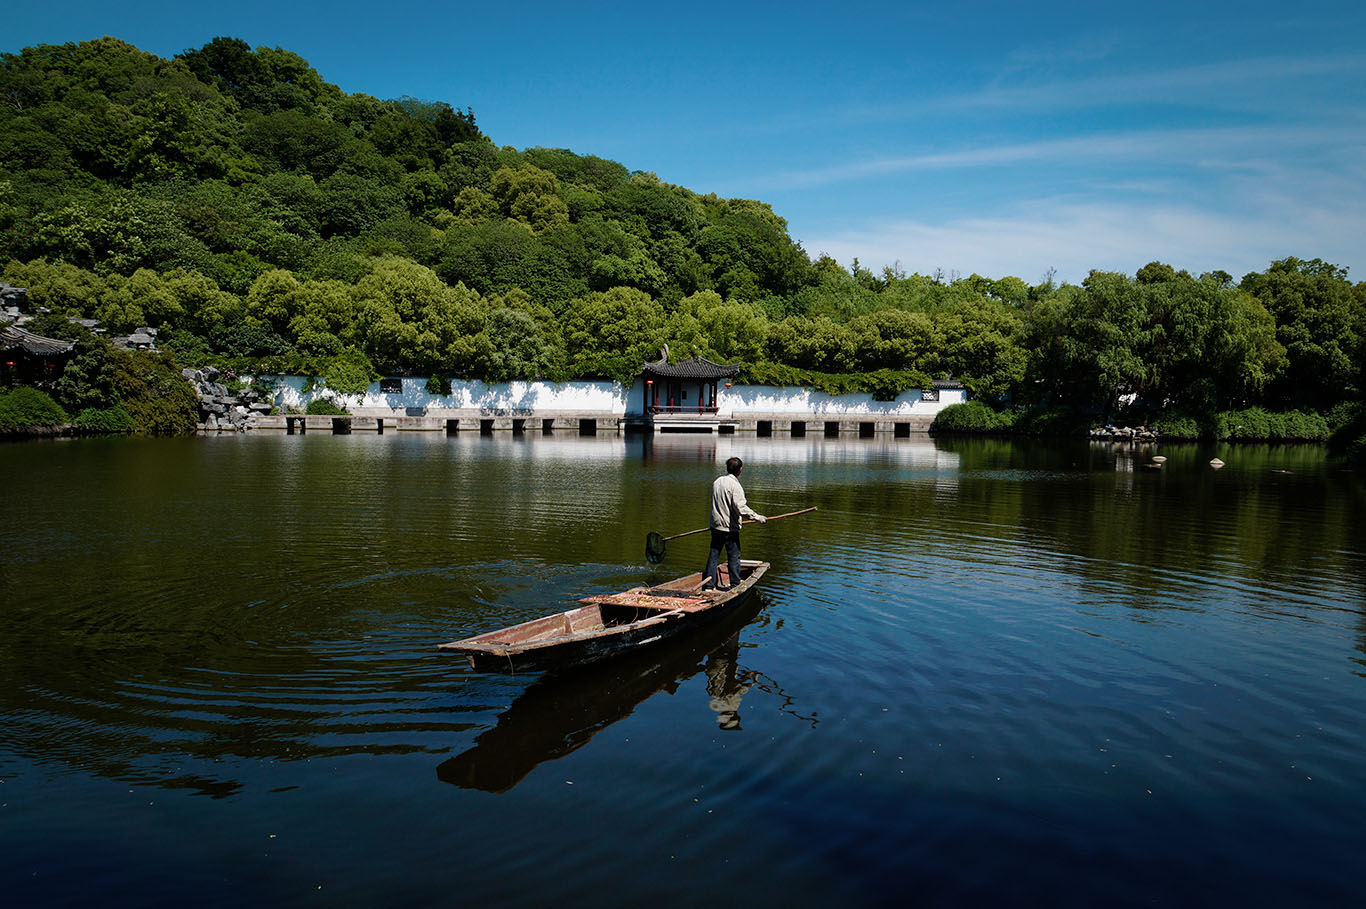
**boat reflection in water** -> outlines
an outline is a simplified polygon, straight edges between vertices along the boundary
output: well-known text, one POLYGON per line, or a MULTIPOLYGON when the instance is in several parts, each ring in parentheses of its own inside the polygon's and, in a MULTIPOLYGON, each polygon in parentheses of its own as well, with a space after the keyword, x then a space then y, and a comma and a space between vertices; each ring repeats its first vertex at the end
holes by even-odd
POLYGON ((442 763, 437 769, 438 779, 463 788, 499 793, 510 790, 542 763, 565 756, 587 743, 595 734, 631 714, 637 706, 659 691, 675 692, 680 684, 700 672, 706 672, 709 701, 721 729, 740 730, 740 702, 757 677, 739 667, 740 632, 763 608, 762 594, 756 594, 723 620, 664 644, 576 669, 550 673, 532 683, 499 717, 495 726, 478 735, 472 748, 442 763))

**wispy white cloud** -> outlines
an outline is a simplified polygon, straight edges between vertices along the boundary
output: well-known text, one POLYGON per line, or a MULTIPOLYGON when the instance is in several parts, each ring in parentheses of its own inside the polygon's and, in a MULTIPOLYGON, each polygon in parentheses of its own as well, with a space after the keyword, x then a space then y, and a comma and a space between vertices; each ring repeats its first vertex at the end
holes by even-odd
POLYGON ((1366 213, 1355 199, 1305 205, 1297 200, 1284 200, 1253 215, 1205 210, 1185 205, 1093 202, 1080 203, 1047 199, 1022 204, 1003 214, 971 214, 936 222, 912 219, 884 220, 854 229, 823 231, 820 226, 793 225, 793 230, 813 256, 826 252, 847 265, 855 257, 873 269, 898 262, 905 271, 979 273, 993 277, 1015 275, 1034 283, 1053 267, 1060 279, 1079 283, 1091 269, 1110 270, 1131 274, 1148 261, 1159 260, 1196 273, 1222 268, 1236 276, 1264 269, 1270 261, 1290 255, 1324 258, 1347 266, 1363 261, 1362 237, 1366 237, 1366 213))
POLYGON ((1251 99, 1259 108, 1277 105, 1288 89, 1287 82, 1366 75, 1366 55, 1318 55, 1298 57, 1271 57, 1226 61, 1124 73, 1109 73, 1033 83, 1026 82, 1005 86, 996 83, 977 91, 943 97, 934 103, 952 107, 1062 109, 1120 102, 1125 104, 1161 102, 1215 104, 1239 100, 1238 106, 1251 99), (1277 87, 1268 95, 1267 86, 1277 87))
POLYGON ((1167 105, 1248 112, 1257 111, 1276 117, 1301 116, 1308 110, 1360 112, 1353 99, 1345 104, 1341 91, 1366 79, 1366 54, 1315 55, 1262 57, 1159 68, 1104 71, 1100 61, 1069 60, 1068 75, 1033 79, 1008 62, 978 88, 955 92, 887 98, 875 103, 854 103, 828 113, 832 119, 864 123, 904 121, 942 113, 977 114, 993 109, 1014 112, 1079 112, 1100 106, 1167 105), (1076 72, 1082 64, 1095 64, 1092 72, 1076 72))
POLYGON ((805 188, 916 171, 998 167, 1045 162, 1063 164, 1082 161, 1163 163, 1230 168, 1248 165, 1273 149, 1283 153, 1296 149, 1308 149, 1317 154, 1339 148, 1350 151, 1366 142, 1366 126, 1359 124, 1338 125, 1289 129, 1277 127, 1234 127, 1137 131, 966 148, 923 154, 873 158, 802 170, 781 172, 747 181, 749 186, 767 190, 805 188), (1238 152, 1256 156, 1240 162, 1238 152))

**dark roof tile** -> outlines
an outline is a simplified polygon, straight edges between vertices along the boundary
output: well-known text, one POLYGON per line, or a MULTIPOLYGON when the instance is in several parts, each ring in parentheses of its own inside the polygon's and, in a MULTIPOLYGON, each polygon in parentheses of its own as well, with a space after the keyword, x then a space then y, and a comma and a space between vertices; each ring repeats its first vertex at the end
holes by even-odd
POLYGON ((74 342, 51 339, 34 334, 14 325, 4 325, 0 330, 0 348, 7 349, 18 347, 35 356, 50 356, 67 353, 74 347, 74 342))
POLYGON ((674 364, 670 364, 664 359, 646 364, 643 369, 645 373, 667 378, 701 379, 702 380, 734 377, 740 370, 740 365, 728 365, 718 364, 699 356, 694 356, 674 364))

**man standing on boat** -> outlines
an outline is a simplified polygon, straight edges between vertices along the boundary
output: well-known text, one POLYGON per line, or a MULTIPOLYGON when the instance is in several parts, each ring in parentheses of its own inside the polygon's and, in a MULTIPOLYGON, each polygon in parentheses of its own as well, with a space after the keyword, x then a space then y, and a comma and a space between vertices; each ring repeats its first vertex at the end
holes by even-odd
POLYGON ((702 588, 720 588, 719 569, 720 552, 724 548, 728 555, 729 587, 737 586, 741 582, 739 534, 743 516, 764 524, 767 518, 748 508, 744 491, 738 479, 744 465, 740 457, 731 457, 726 462, 727 473, 714 481, 711 494, 710 546, 707 564, 703 573, 702 588))

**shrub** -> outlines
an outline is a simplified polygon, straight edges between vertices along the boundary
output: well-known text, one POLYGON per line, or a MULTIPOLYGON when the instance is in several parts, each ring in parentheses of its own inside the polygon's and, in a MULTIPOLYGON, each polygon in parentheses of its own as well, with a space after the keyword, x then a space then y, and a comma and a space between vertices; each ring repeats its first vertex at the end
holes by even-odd
POLYGON ((242 317, 216 326, 209 330, 207 341, 210 347, 228 357, 261 357, 287 354, 290 350, 289 343, 268 325, 248 321, 242 317))
POLYGON ((156 353, 136 351, 115 351, 114 389, 123 406, 132 417, 138 432, 160 435, 191 434, 197 428, 198 399, 193 388, 177 369, 174 360, 156 353))
POLYGON ((112 381, 114 370, 112 348, 108 341, 84 330, 77 338, 73 353, 53 387, 54 395, 68 412, 73 413, 90 408, 107 408, 115 403, 112 381))
POLYGON ((452 384, 450 379, 436 375, 432 375, 428 379, 423 389, 429 394, 436 395, 448 396, 452 394, 452 384))
POLYGON ((1200 425, 1194 417, 1181 413, 1165 413, 1152 420, 1151 427, 1156 431, 1160 438, 1169 439, 1185 439, 1192 440, 1200 438, 1202 434, 1200 425))
POLYGON ((130 433, 136 431, 137 425, 129 411, 120 404, 106 409, 90 408, 81 411, 74 421, 74 425, 85 432, 98 433, 130 433))
POLYGON ((214 362, 215 358, 207 341, 187 330, 179 329, 165 329, 158 335, 158 345, 161 349, 171 352, 180 364, 193 368, 201 368, 214 362))
POLYGON ((330 399, 320 397, 312 400, 308 403, 305 409, 305 413, 309 415, 346 415, 350 412, 345 408, 339 406, 330 399))
POLYGON ((13 432, 33 428, 59 426, 69 422, 68 414, 47 394, 31 386, 20 386, 0 396, 0 432, 13 432))
POLYGON ((1258 407, 1250 407, 1245 410, 1232 410, 1224 415, 1224 432, 1220 435, 1234 443, 1243 440, 1281 439, 1285 434, 1284 423, 1279 414, 1273 414, 1258 407))
POLYGON ((1257 407, 1217 414, 1215 420, 1215 434, 1219 439, 1259 441, 1265 440, 1322 441, 1329 438, 1329 424, 1325 417, 1317 413, 1297 411, 1269 412, 1257 407))
POLYGON ((1358 465, 1366 464, 1366 404, 1354 403, 1339 410, 1335 408, 1333 416, 1341 421, 1335 428, 1330 440, 1332 448, 1345 456, 1349 462, 1358 465))
POLYGON ((1330 435, 1328 421, 1323 415, 1310 411, 1289 411, 1284 414, 1284 437, 1291 440, 1320 441, 1328 439, 1330 435))
POLYGON ((1335 434, 1344 427, 1362 419, 1366 414, 1366 406, 1363 402, 1343 401, 1332 407, 1324 416, 1330 433, 1335 434))
POLYGON ((362 395, 366 393, 370 384, 381 378, 364 352, 352 348, 324 361, 320 378, 327 387, 342 395, 362 395))
POLYGON ((950 405, 938 413, 931 427, 932 432, 984 433, 1000 431, 1008 427, 1011 421, 980 401, 970 401, 965 403, 950 405))
POLYGON ((871 394, 876 401, 893 401, 901 392, 917 388, 929 388, 932 383, 928 375, 917 370, 895 370, 883 369, 865 373, 829 373, 766 362, 754 364, 744 364, 735 381, 744 383, 780 387, 803 387, 832 395, 866 392, 871 394))

